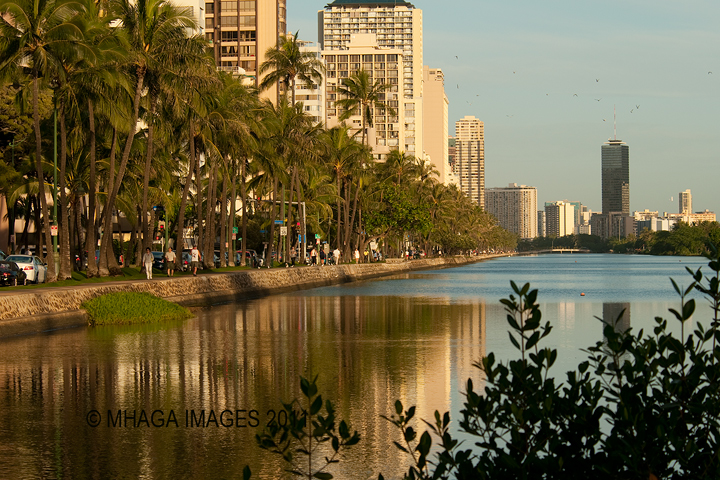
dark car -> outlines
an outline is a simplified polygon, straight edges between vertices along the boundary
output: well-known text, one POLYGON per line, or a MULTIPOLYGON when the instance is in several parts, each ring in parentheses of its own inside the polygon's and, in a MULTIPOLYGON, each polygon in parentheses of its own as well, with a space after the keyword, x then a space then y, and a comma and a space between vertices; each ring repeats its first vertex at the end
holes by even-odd
POLYGON ((15 262, 7 261, 0 261, 0 284, 14 286, 27 284, 27 277, 25 272, 21 269, 18 266, 15 262))
POLYGON ((154 259, 153 262, 153 268, 162 271, 165 269, 165 261, 164 252, 158 251, 153 251, 152 254, 154 259))

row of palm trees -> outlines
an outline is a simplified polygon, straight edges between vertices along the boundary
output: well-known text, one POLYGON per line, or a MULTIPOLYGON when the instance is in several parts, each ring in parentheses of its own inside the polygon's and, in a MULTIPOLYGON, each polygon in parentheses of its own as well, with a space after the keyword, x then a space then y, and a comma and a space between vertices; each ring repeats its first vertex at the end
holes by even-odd
MULTIPOLYGON (((120 273, 112 246, 113 230, 120 216, 132 224, 131 241, 125 245, 128 260, 153 244, 160 218, 177 239, 184 239, 190 226, 208 266, 212 266, 214 246, 219 243, 222 263, 235 226, 239 223, 242 251, 259 224, 272 248, 279 252, 302 246, 295 235, 277 236, 275 220, 318 236, 341 249, 349 259, 352 248, 364 249, 373 240, 401 251, 408 243, 447 251, 512 245, 515 238, 498 228, 495 221, 456 189, 439 184, 428 164, 401 152, 393 152, 385 163, 374 163, 362 129, 361 142, 345 124, 328 130, 314 123, 293 96, 270 103, 238 79, 217 70, 204 37, 188 33, 196 27, 190 13, 163 0, 8 0, 0 2, 0 74, 3 80, 2 98, 11 99, 14 109, 0 119, 0 145, 8 167, 0 172, 0 192, 8 198, 13 216, 24 215, 43 235, 47 264, 55 264, 50 225, 50 201, 54 174, 58 176, 57 221, 59 236, 59 279, 71 278, 73 256, 89 254, 88 274, 106 276, 120 273), (91 259, 99 241, 98 265, 91 259)), ((282 37, 259 70, 265 75, 262 88, 278 83, 291 93, 296 81, 319 83, 322 65, 314 56, 301 52, 296 34, 282 37)), ((363 126, 372 124, 372 109, 385 108, 378 96, 387 87, 369 82, 365 72, 359 72, 345 84, 344 117, 361 112, 363 126)), ((48 280, 56 280, 51 267, 48 280)))

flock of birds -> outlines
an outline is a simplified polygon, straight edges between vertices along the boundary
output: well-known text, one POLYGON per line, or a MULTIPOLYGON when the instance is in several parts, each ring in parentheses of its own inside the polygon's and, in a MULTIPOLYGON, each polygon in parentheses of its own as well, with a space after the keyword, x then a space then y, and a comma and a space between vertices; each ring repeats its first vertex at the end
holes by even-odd
MULTIPOLYGON (((629 112, 631 114, 640 109, 640 105, 636 103, 635 108, 631 108, 629 112)), ((602 101, 602 98, 594 98, 594 100, 598 102, 602 101)), ((505 116, 511 119, 514 115, 509 114, 505 116)), ((595 78, 596 83, 600 83, 600 78, 595 78)), ((572 97, 579 97, 577 93, 573 93, 572 97)), ((474 103, 466 100, 466 104, 470 105, 474 103)), ((459 90, 461 85, 456 84, 456 88, 459 90)), ((604 118, 601 121, 606 122, 608 120, 604 118)), ((455 58, 459 60, 459 58, 456 54, 455 58)), ((712 71, 708 71, 708 74, 712 74, 712 71)), ((549 93, 546 93, 546 97, 550 95, 549 93)), ((476 94, 476 98, 480 96, 479 94, 476 94)), ((511 73, 516 74, 516 70, 511 73)))

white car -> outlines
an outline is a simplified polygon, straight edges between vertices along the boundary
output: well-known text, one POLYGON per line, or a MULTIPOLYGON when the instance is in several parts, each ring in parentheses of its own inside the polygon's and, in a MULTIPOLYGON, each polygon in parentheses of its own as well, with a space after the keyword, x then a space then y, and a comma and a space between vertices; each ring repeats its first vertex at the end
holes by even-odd
POLYGON ((9 255, 6 260, 11 261, 16 263, 20 269, 24 270, 26 274, 28 282, 41 283, 45 283, 47 272, 47 266, 38 256, 24 255, 9 255))

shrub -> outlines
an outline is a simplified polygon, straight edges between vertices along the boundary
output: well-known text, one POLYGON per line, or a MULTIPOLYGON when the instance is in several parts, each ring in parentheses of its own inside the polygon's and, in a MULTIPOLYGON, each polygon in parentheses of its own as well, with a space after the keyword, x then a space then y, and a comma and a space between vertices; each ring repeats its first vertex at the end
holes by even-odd
POLYGON ((682 326, 680 340, 667 331, 667 321, 658 317, 652 334, 617 331, 617 324, 604 326, 604 340, 587 349, 588 359, 566 375, 566 381, 558 382, 549 372, 557 357, 557 350, 538 347, 551 330, 549 323, 542 324, 536 291, 526 284, 521 288, 511 281, 513 294, 504 300, 511 341, 520 353, 519 358, 503 364, 496 361, 492 353, 475 364, 485 376, 485 392, 477 392, 471 379, 467 381, 464 406, 460 414, 459 429, 475 438, 475 449, 464 449, 449 433, 450 416, 435 413, 435 425, 425 422, 430 428, 418 438, 411 424, 415 407, 404 410, 400 401, 396 402, 396 414, 388 418, 400 431, 404 444, 395 442, 395 446, 413 457, 405 479, 471 478, 486 479, 562 479, 566 478, 629 479, 681 479, 720 478, 720 294, 720 256, 713 246, 708 265, 713 274, 705 278, 699 268, 695 273, 688 269, 694 280, 684 290, 671 281, 680 298, 679 309, 669 310, 682 326), (710 302, 712 316, 709 329, 700 324, 686 336, 685 325, 695 310, 695 301, 687 298, 694 289, 710 302), (434 437, 437 442, 434 460, 428 460, 434 437))
POLYGON ((100 296, 85 302, 81 305, 88 313, 90 325, 124 324, 147 323, 186 319, 192 317, 191 312, 184 307, 144 292, 117 292, 100 296))

